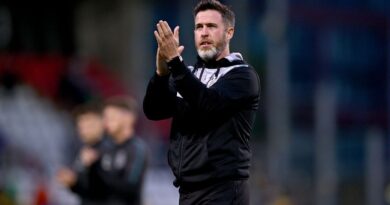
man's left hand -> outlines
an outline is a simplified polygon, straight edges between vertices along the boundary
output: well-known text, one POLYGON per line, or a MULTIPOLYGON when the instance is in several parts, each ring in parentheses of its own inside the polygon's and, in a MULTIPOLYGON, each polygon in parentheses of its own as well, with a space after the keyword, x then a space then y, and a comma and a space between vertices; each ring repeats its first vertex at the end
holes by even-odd
POLYGON ((63 168, 59 170, 56 177, 58 182, 64 186, 69 187, 73 186, 76 183, 77 179, 76 173, 71 170, 67 168, 63 168))
POLYGON ((184 48, 183 46, 179 46, 178 43, 178 30, 177 28, 177 32, 174 34, 166 21, 160 21, 157 25, 157 31, 153 31, 156 38, 159 48, 159 53, 163 59, 167 62, 176 57, 180 55, 184 48))

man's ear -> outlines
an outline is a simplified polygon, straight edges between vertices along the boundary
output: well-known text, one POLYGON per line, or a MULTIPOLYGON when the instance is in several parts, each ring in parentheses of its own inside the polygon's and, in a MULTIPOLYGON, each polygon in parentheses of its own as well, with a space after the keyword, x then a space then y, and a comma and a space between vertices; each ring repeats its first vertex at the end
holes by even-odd
POLYGON ((227 29, 226 36, 228 40, 232 39, 234 35, 234 27, 228 27, 227 29))

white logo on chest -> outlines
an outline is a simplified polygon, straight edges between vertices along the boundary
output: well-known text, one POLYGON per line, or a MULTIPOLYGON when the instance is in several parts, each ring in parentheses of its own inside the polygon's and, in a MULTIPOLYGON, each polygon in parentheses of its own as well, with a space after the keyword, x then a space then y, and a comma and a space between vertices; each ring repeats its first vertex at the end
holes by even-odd
POLYGON ((113 170, 119 170, 123 169, 126 165, 127 157, 126 151, 122 150, 119 150, 119 151, 113 154, 114 155, 107 154, 103 155, 101 163, 103 170, 108 171, 115 169, 113 170))

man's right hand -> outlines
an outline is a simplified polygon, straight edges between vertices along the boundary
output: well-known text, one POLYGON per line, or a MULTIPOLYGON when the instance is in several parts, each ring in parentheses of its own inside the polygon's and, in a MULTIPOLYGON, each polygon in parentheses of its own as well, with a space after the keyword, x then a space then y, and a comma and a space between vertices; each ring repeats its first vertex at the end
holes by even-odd
MULTIPOLYGON (((160 48, 157 48, 156 59, 156 66, 157 70, 156 71, 159 76, 164 76, 169 74, 168 65, 167 67, 166 59, 161 55, 160 54, 160 48)), ((178 50, 177 50, 180 56, 184 49, 184 46, 179 46, 180 41, 179 40, 179 26, 176 26, 174 30, 174 37, 176 41, 178 46, 178 50)))
POLYGON ((167 64, 163 57, 163 56, 160 55, 160 51, 159 50, 161 49, 157 48, 156 61, 156 66, 157 70, 156 71, 159 76, 164 76, 169 74, 171 72, 169 72, 167 64))
POLYGON ((88 167, 97 160, 99 156, 96 150, 95 150, 91 148, 86 147, 82 149, 80 155, 81 163, 86 167, 88 167))

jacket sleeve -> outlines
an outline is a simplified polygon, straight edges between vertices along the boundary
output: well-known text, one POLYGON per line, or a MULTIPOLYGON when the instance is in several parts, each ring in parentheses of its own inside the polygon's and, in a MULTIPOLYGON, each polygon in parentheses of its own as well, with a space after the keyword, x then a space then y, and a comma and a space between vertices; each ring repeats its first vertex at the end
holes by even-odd
POLYGON ((86 197, 91 195, 92 191, 91 190, 95 187, 92 187, 91 181, 91 177, 92 179, 95 171, 96 171, 98 164, 98 162, 93 163, 90 167, 86 167, 84 165, 83 166, 78 158, 75 163, 74 169, 77 175, 77 179, 76 183, 72 186, 70 187, 71 191, 82 197, 86 197))
POLYGON ((200 114, 209 116, 224 115, 228 114, 243 108, 243 106, 253 106, 247 109, 257 109, 258 103, 255 104, 251 102, 258 102, 260 91, 260 82, 257 74, 253 68, 243 67, 237 68, 229 72, 219 80, 212 86, 208 88, 202 83, 188 70, 183 62, 178 58, 174 58, 168 65, 171 69, 176 89, 192 109, 196 110, 200 114))
POLYGON ((143 103, 143 109, 145 114, 148 119, 153 120, 159 120, 166 119, 172 117, 175 109, 176 99, 176 92, 170 85, 170 81, 169 76, 159 76, 155 74, 150 81, 147 88, 143 103))
POLYGON ((89 191, 88 175, 87 170, 83 170, 85 171, 79 172, 77 174, 77 179, 76 183, 72 186, 70 187, 71 191, 75 193, 81 197, 87 196, 89 191))
POLYGON ((133 150, 129 150, 130 153, 128 157, 126 167, 123 174, 119 175, 115 175, 105 174, 102 172, 100 173, 104 174, 99 177, 102 181, 104 186, 108 188, 110 192, 117 196, 124 198, 131 197, 140 193, 142 185, 143 178, 146 170, 147 160, 147 151, 145 145, 142 143, 137 143, 133 150))

